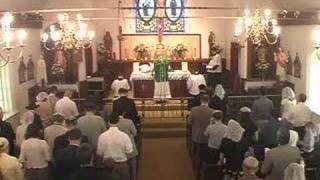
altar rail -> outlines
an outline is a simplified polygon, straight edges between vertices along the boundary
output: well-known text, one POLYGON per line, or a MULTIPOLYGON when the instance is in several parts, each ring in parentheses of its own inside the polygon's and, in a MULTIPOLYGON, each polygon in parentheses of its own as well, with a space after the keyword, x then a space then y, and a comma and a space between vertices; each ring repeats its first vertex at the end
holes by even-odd
MULTIPOLYGON (((185 97, 181 98, 172 98, 165 102, 157 102, 152 98, 134 98, 136 105, 140 115, 145 119, 150 120, 154 119, 159 120, 164 119, 177 118, 182 120, 186 120, 188 114, 188 110, 187 108, 189 97, 185 97)), ((229 99, 227 117, 237 119, 239 118, 239 111, 241 107, 246 106, 251 107, 254 101, 261 96, 229 96, 228 99, 229 99)), ((275 109, 275 115, 276 117, 280 115, 281 95, 268 95, 267 97, 273 101, 275 109)), ((102 100, 108 112, 112 111, 112 105, 113 99, 106 98, 102 100)), ((77 104, 81 112, 83 106, 83 102, 88 99, 83 99, 79 98, 74 100, 77 104)))

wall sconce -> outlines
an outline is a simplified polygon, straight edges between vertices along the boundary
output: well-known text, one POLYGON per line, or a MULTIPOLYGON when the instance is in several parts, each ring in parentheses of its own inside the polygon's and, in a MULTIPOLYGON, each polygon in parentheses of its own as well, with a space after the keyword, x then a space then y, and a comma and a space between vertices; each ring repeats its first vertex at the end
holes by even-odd
POLYGON ((316 54, 319 61, 320 59, 320 29, 316 29, 318 30, 315 30, 313 35, 314 37, 315 47, 314 45, 315 49, 314 51, 316 54))

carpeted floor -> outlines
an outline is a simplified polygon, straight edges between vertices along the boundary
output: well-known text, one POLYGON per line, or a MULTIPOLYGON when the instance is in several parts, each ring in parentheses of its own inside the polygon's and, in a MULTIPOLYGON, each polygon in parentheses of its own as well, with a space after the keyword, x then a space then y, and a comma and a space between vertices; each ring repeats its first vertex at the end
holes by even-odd
POLYGON ((193 174, 191 161, 187 152, 185 138, 160 138, 158 139, 154 138, 149 139, 143 139, 143 153, 142 158, 140 162, 139 180, 193 180, 193 174))

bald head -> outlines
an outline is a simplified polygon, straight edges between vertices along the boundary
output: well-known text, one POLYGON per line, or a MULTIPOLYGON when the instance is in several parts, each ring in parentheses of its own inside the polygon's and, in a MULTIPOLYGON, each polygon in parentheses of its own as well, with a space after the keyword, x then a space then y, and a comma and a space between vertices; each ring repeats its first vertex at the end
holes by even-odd
POLYGON ((72 98, 73 94, 74 93, 70 90, 66 90, 64 94, 65 98, 66 97, 72 98))

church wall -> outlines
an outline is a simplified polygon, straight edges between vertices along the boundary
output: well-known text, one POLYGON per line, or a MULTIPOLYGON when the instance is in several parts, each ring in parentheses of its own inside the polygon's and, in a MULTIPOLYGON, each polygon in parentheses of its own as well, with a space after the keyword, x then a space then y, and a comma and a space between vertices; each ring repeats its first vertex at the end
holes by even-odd
MULTIPOLYGON (((309 89, 308 90, 309 84, 309 76, 308 71, 309 73, 312 52, 314 51, 314 39, 313 34, 314 30, 319 29, 319 26, 313 25, 302 25, 298 26, 281 26, 281 47, 286 50, 290 50, 293 60, 294 60, 296 51, 297 53, 298 51, 302 65, 301 75, 301 79, 291 76, 287 76, 286 79, 294 84, 295 88, 296 94, 303 93, 308 95, 309 89)), ((320 122, 320 115, 315 115, 316 119, 320 122)), ((279 76, 280 75, 278 70, 277 72, 279 76)), ((318 83, 317 81, 313 83, 318 83)))
MULTIPOLYGON (((36 84, 35 80, 28 81, 22 84, 19 84, 18 74, 19 62, 15 62, 17 63, 9 64, 9 69, 11 86, 13 91, 12 96, 13 104, 16 114, 12 117, 9 120, 15 123, 17 123, 20 121, 13 121, 20 119, 20 116, 25 109, 25 106, 27 106, 29 102, 28 101, 28 89, 32 87, 36 84)), ((31 54, 33 58, 33 62, 35 65, 35 71, 36 69, 37 62, 40 56, 40 30, 38 29, 26 29, 27 33, 26 46, 23 53, 25 65, 27 62, 29 54, 30 56, 31 54)), ((11 56, 16 57, 17 52, 11 56)))
MULTIPOLYGON (((301 77, 300 79, 290 75, 286 76, 287 80, 295 84, 296 93, 307 93, 308 91, 308 74, 307 74, 311 59, 311 55, 314 49, 313 34, 314 29, 318 26, 314 26, 310 25, 311 26, 282 26, 281 29, 281 47, 282 47, 287 51, 289 50, 293 61, 297 52, 298 54, 299 52, 299 56, 302 63, 301 77)), ((278 76, 280 72, 278 71, 278 76)))

